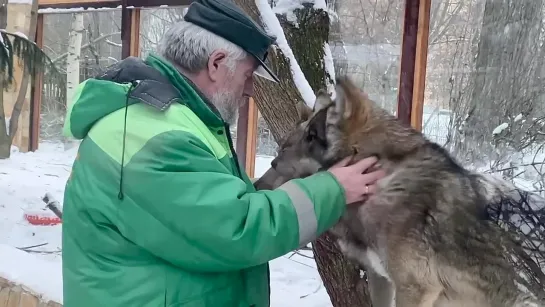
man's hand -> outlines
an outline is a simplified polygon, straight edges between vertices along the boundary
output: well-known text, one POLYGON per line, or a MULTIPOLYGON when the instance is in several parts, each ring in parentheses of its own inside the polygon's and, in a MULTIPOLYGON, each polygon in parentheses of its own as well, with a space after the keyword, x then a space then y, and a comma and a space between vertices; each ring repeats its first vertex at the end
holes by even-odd
POLYGON ((371 157, 363 159, 352 165, 346 167, 346 164, 350 161, 352 157, 347 157, 330 168, 328 171, 334 175, 337 180, 344 188, 346 197, 346 203, 350 204, 362 201, 366 199, 368 195, 374 193, 376 189, 375 183, 386 175, 383 170, 378 170, 367 173, 364 173, 367 171, 378 162, 377 157, 371 157))

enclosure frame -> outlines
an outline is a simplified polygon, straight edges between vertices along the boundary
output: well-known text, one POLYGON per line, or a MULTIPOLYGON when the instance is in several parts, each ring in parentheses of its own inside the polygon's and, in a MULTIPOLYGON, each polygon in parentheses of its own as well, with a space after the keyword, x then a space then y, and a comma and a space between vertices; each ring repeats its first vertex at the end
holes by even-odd
MULTIPOLYGON (((397 115, 402 121, 419 130, 422 130, 422 123, 428 47, 429 27, 431 0, 405 0, 398 94, 397 115)), ((140 14, 141 8, 156 8, 162 6, 179 6, 190 5, 194 0, 39 0, 39 9, 54 8, 59 9, 88 8, 120 8, 122 13, 121 28, 122 52, 122 58, 140 55, 140 14)), ((240 109, 239 119, 237 126, 237 139, 236 150, 239 161, 250 177, 254 176, 255 166, 257 135, 258 109, 254 100, 250 99, 249 103, 240 109)), ((31 102, 30 144, 29 150, 34 151, 38 149, 39 141, 40 111, 43 82, 41 74, 33 78, 31 102)), ((44 14, 50 14, 39 12, 37 25, 35 42, 39 47, 43 47, 44 14)))

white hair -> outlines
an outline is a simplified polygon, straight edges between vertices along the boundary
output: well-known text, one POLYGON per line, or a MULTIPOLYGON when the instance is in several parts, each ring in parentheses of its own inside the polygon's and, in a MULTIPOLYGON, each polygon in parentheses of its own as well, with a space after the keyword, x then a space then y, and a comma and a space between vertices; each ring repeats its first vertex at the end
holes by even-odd
POLYGON ((164 58, 174 63, 190 73, 196 73, 201 70, 206 68, 209 57, 215 51, 221 49, 227 53, 227 59, 226 64, 231 72, 233 73, 237 62, 243 59, 248 55, 242 48, 215 34, 195 24, 183 20, 176 23, 166 31, 157 46, 157 53, 164 58))

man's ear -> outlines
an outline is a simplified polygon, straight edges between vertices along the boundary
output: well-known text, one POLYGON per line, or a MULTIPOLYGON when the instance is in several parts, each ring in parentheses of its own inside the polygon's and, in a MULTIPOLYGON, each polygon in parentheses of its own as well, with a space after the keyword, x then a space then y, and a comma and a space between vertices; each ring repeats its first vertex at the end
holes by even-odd
POLYGON ((219 49, 221 50, 215 50, 210 56, 208 60, 208 62, 207 69, 209 78, 213 81, 218 81, 221 77, 222 72, 224 68, 222 70, 221 66, 225 61, 227 58, 227 53, 223 50, 219 49))

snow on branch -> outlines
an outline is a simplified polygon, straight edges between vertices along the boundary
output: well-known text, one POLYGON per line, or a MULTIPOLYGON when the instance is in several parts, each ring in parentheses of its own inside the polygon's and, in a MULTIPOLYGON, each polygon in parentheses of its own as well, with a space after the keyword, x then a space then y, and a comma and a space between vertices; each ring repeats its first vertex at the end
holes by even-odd
POLYGON ((335 89, 334 85, 336 77, 333 58, 331 50, 329 43, 325 42, 324 43, 324 58, 323 60, 327 79, 326 80, 327 86, 327 90, 333 99, 335 98, 335 89))
POLYGON ((308 81, 304 75, 297 61, 296 60, 292 50, 288 43, 283 30, 278 19, 269 4, 267 0, 256 0, 256 5, 258 9, 266 31, 269 35, 273 35, 277 37, 276 43, 282 52, 287 58, 289 62, 294 82, 303 99, 308 106, 313 107, 316 97, 308 81))

